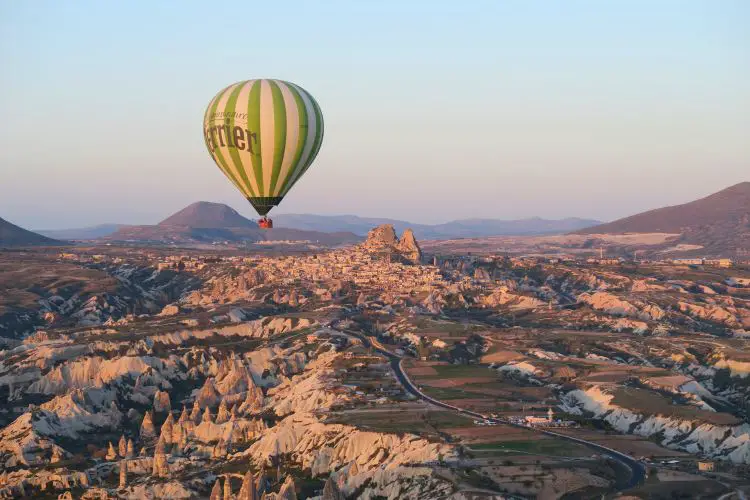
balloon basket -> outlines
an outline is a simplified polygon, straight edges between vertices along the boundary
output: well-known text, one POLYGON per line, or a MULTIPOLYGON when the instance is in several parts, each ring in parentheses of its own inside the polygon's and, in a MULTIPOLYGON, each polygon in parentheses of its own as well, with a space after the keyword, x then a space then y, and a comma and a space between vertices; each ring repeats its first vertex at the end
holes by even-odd
POLYGON ((267 218, 262 218, 258 220, 258 226, 262 229, 269 229, 273 228, 273 222, 271 219, 267 218))

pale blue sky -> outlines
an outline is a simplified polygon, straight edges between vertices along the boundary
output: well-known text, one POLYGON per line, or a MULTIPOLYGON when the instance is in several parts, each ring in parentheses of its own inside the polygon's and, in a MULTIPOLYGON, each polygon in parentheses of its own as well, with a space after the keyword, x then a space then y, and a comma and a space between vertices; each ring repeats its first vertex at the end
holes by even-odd
POLYGON ((152 223, 196 200, 225 201, 248 216, 254 212, 209 159, 200 130, 205 105, 227 83, 255 77, 283 78, 300 84, 318 99, 326 120, 326 135, 318 160, 275 212, 348 213, 432 222, 468 217, 516 218, 581 216, 611 219, 659 206, 687 201, 750 178, 750 2, 745 0, 601 1, 329 1, 275 2, 137 1, 1 2, 0 12, 0 216, 30 228, 60 228, 108 222, 152 223))

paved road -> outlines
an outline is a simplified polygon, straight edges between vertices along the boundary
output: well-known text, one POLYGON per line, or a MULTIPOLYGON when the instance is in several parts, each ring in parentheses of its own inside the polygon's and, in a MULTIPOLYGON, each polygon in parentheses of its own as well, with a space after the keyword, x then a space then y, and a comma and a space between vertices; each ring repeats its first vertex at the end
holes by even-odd
POLYGON ((494 423, 508 425, 529 430, 586 446, 601 454, 609 457, 625 466, 631 472, 626 478, 618 475, 615 487, 619 491, 635 487, 645 479, 646 468, 642 463, 625 454, 593 442, 562 434, 553 431, 511 423, 506 421, 487 417, 479 413, 451 405, 435 399, 425 394, 409 379, 402 366, 402 358, 390 352, 376 340, 358 332, 346 331, 346 333, 361 339, 365 346, 371 347, 388 358, 394 374, 407 391, 416 397, 430 403, 435 406, 454 411, 458 413, 478 419, 487 420, 494 423))
POLYGON ((738 489, 735 489, 737 490, 725 494, 717 498, 719 499, 716 500, 728 500, 732 499, 736 496, 737 500, 747 500, 747 496, 746 495, 742 490, 738 489))

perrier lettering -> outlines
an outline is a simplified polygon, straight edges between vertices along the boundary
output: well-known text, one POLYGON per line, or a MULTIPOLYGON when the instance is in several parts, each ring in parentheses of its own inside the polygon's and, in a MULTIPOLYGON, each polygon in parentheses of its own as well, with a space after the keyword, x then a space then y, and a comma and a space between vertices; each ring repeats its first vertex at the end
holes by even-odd
POLYGON ((227 119, 226 124, 221 124, 210 126, 204 128, 204 136, 207 146, 211 151, 215 151, 217 147, 229 147, 255 154, 253 146, 257 144, 257 134, 239 126, 232 127, 227 119))

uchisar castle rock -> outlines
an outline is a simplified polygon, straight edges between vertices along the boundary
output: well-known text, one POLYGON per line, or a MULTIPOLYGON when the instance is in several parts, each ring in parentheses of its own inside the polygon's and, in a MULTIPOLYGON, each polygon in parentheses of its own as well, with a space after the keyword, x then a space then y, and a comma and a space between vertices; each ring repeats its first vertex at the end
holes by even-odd
POLYGON ((405 262, 415 264, 419 264, 422 259, 422 252, 411 229, 406 229, 399 240, 392 224, 383 224, 369 231, 366 241, 362 244, 363 248, 370 252, 379 253, 394 257, 405 262))

